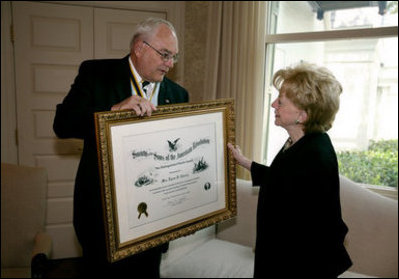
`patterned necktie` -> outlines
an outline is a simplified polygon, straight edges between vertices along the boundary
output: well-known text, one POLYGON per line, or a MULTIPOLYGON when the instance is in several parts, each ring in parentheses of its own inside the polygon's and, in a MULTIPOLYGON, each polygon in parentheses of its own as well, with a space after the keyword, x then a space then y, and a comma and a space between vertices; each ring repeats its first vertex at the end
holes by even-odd
POLYGON ((151 83, 147 81, 143 81, 142 84, 142 88, 144 93, 147 95, 147 90, 146 86, 150 84, 151 83))

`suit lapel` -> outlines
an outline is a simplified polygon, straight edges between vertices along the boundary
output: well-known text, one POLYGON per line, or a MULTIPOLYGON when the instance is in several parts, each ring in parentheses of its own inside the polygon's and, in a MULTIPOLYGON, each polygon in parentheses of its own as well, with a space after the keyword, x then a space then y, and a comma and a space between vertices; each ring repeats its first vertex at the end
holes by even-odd
POLYGON ((167 89, 167 82, 166 78, 164 78, 160 85, 160 87, 158 99, 158 105, 166 105, 171 104, 171 100, 172 101, 169 95, 169 91, 167 89))
POLYGON ((131 96, 130 76, 129 71, 130 71, 128 59, 129 55, 122 59, 121 60, 121 64, 116 71, 115 76, 116 82, 114 82, 115 86, 116 93, 119 100, 120 101, 121 101, 131 96))

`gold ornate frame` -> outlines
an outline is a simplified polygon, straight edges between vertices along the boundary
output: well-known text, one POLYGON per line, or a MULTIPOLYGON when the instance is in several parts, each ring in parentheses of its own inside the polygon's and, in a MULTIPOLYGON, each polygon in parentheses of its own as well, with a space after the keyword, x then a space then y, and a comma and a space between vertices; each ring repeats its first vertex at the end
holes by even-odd
POLYGON ((140 117, 135 115, 134 111, 119 111, 95 113, 96 134, 107 244, 108 260, 114 262, 129 256, 159 245, 236 216, 236 181, 235 162, 227 147, 227 142, 235 143, 235 125, 234 102, 231 98, 192 104, 182 104, 159 106, 151 117, 140 117))

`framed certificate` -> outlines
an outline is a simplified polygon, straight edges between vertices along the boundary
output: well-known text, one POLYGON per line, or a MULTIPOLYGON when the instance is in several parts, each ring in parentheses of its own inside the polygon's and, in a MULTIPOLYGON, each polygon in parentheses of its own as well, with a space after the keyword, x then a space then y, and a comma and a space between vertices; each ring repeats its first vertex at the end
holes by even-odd
POLYGON ((192 104, 178 104, 158 107, 151 117, 137 117, 133 111, 123 111, 101 112, 95 114, 96 134, 106 230, 108 261, 113 262, 194 232, 232 217, 236 215, 235 163, 227 147, 227 142, 235 143, 235 124, 233 100, 229 99, 192 104))

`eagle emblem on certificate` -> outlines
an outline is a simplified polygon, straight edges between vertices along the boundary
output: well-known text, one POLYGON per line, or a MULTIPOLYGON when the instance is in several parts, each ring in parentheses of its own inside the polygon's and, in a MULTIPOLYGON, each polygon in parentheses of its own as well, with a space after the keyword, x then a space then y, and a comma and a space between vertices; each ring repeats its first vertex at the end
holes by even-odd
POLYGON ((168 140, 169 150, 171 152, 176 151, 177 149, 177 142, 181 139, 179 138, 178 138, 173 141, 173 142, 168 140))

